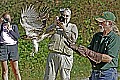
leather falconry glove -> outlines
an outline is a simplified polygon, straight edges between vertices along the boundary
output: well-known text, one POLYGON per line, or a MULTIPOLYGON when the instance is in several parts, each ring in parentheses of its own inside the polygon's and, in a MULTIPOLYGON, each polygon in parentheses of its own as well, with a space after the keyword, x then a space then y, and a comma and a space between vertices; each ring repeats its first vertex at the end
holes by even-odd
POLYGON ((84 54, 84 50, 78 51, 81 49, 78 50, 79 47, 75 44, 71 44, 68 46, 74 50, 74 51, 79 53, 80 56, 82 56, 86 57, 85 52, 84 54))
POLYGON ((85 47, 81 45, 79 47, 74 44, 70 44, 70 48, 71 48, 75 51, 80 53, 78 54, 88 58, 93 61, 97 63, 95 64, 102 62, 110 62, 112 59, 113 58, 108 55, 104 54, 103 54, 90 50, 85 47))

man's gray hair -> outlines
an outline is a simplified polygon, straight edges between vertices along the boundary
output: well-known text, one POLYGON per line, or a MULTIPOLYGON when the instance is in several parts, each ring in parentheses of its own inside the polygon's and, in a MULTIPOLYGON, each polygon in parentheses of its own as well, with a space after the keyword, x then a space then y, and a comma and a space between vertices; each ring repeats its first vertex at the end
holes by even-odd
POLYGON ((64 10, 70 13, 71 16, 71 10, 68 8, 67 8, 64 10))
POLYGON ((68 8, 64 8, 60 9, 60 11, 61 14, 65 11, 69 12, 70 16, 71 14, 71 10, 68 8))
POLYGON ((113 21, 112 20, 112 24, 111 28, 112 26, 112 32, 113 30, 116 34, 120 35, 120 32, 115 22, 113 21))

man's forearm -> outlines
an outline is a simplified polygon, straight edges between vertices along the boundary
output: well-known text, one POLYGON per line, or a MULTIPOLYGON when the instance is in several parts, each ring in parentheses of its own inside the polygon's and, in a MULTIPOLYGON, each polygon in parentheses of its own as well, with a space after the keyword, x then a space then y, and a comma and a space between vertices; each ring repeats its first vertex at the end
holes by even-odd
POLYGON ((81 48, 81 47, 78 47, 78 50, 81 53, 81 51, 82 51, 82 53, 84 53, 86 57, 88 57, 91 60, 97 63, 100 63, 100 62, 110 62, 112 60, 112 57, 109 56, 109 55, 100 53, 90 50, 84 47, 81 48), (84 49, 83 49, 84 48, 84 49), (83 50, 83 51, 82 50, 83 50))
POLYGON ((78 52, 78 54, 88 58, 93 61, 97 63, 104 62, 110 62, 112 59, 113 58, 108 55, 96 52, 89 49, 81 45, 79 47, 74 44, 70 44, 70 47, 76 52, 78 52))

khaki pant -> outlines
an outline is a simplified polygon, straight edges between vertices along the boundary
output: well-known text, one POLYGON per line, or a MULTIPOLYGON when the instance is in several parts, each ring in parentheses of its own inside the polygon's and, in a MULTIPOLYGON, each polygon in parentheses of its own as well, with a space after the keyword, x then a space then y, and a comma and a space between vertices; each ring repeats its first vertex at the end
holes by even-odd
POLYGON ((72 67, 73 61, 73 56, 69 56, 57 53, 51 53, 48 55, 46 69, 45 73, 44 80, 55 80, 57 75, 59 69, 61 80, 70 80, 70 72, 72 67))

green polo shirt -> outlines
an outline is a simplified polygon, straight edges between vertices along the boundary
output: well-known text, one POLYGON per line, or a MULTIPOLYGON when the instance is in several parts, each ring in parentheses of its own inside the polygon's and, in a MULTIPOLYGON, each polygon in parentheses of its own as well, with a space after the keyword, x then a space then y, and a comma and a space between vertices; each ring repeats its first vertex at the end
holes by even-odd
POLYGON ((119 36, 112 31, 106 36, 103 36, 103 32, 96 33, 93 37, 93 38, 89 46, 88 47, 89 49, 94 51, 97 52, 101 53, 102 54, 106 54, 112 57, 113 58, 111 62, 109 63, 103 62, 96 64, 95 62, 91 61, 92 67, 94 70, 101 70, 99 69, 104 70, 114 67, 112 68, 117 68, 118 66, 118 58, 120 46, 120 36, 119 36))

